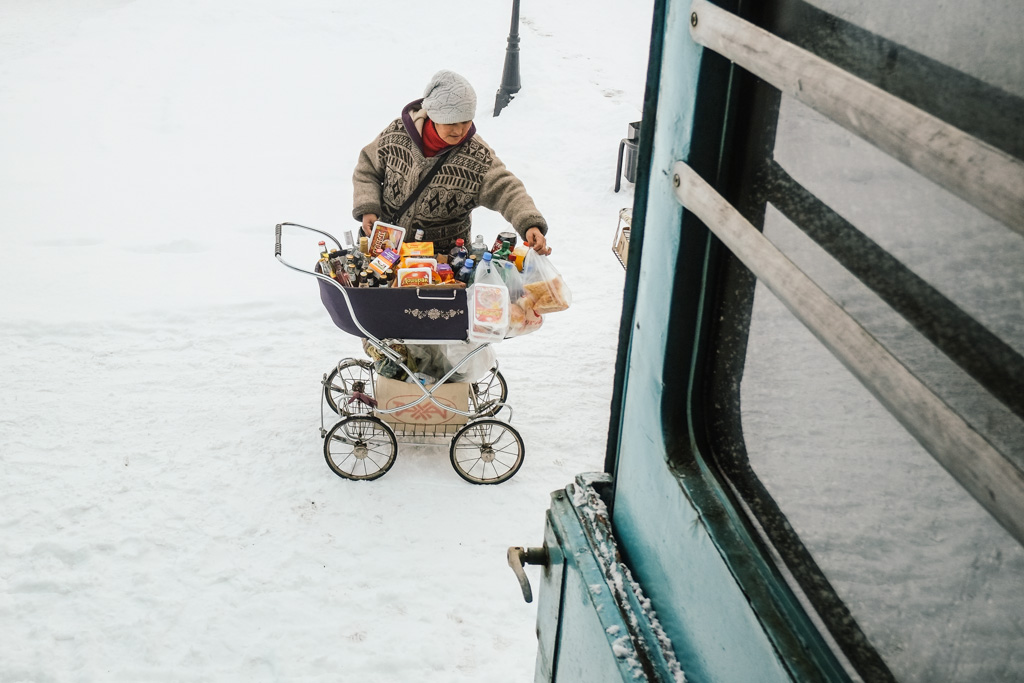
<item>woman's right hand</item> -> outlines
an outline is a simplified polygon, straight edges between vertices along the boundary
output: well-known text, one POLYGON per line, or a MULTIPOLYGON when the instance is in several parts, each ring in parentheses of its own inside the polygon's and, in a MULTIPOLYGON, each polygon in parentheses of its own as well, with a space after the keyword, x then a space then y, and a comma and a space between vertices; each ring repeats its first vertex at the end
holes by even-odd
POLYGON ((364 214, 362 217, 362 228, 363 234, 369 237, 372 231, 373 225, 378 219, 378 216, 374 214, 364 214))

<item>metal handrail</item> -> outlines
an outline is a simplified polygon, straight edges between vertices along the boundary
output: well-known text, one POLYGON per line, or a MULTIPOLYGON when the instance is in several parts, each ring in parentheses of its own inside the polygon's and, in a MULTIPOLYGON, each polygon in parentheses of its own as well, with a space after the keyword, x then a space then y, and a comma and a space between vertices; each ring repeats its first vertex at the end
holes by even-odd
POLYGON ((690 33, 695 42, 725 57, 784 93, 804 103, 1017 232, 1024 235, 1024 163, 809 52, 704 0, 694 0, 691 6, 690 33))
POLYGON ((675 194, 680 203, 699 218, 789 309, 851 372, 963 487, 1019 542, 1024 544, 1024 474, 915 376, 692 169, 682 161, 673 165, 675 194))

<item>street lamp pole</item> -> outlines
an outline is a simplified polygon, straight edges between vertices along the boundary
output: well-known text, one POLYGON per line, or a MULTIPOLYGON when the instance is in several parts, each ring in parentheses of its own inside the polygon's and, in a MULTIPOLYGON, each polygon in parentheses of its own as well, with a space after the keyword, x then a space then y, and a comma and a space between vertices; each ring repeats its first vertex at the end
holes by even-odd
POLYGON ((502 109, 507 106, 514 96, 521 89, 519 59, 519 0, 513 0, 511 26, 508 39, 501 83, 496 95, 494 112, 493 116, 497 117, 502 109))

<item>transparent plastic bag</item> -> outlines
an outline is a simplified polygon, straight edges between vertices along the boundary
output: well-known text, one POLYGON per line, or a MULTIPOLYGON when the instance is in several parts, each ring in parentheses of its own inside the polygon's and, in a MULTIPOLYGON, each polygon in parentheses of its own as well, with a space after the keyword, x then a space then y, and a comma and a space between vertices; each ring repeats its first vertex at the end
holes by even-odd
POLYGON ((503 267, 500 272, 507 286, 510 300, 509 315, 509 324, 504 338, 510 338, 524 335, 539 329, 543 321, 542 317, 533 311, 529 301, 526 297, 522 277, 514 264, 507 261, 502 261, 503 267))
MULTIPOLYGON (((460 382, 474 382, 485 376, 497 362, 496 354, 492 346, 488 346, 476 354, 451 377, 449 381, 460 382)), ((480 343, 470 342, 456 342, 448 344, 443 347, 446 358, 450 364, 449 369, 455 366, 481 345, 480 343)))
POLYGON ((522 278, 525 295, 529 300, 530 306, 534 312, 540 315, 563 311, 569 308, 571 301, 571 293, 561 276, 548 257, 531 249, 525 257, 522 278))
POLYGON ((409 377, 405 380, 412 382, 427 377, 435 381, 444 376, 453 366, 446 357, 443 345, 423 345, 407 344, 408 366, 415 374, 421 376, 415 380, 409 377))

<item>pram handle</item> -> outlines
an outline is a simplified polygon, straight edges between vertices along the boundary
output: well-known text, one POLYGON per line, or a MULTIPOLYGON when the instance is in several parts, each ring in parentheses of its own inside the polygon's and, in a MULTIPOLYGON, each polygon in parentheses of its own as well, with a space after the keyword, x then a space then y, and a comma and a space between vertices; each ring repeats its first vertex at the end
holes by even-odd
POLYGON ((318 229, 294 223, 285 222, 276 225, 275 232, 276 243, 275 248, 275 257, 283 265, 298 272, 313 276, 328 283, 339 289, 347 306, 352 321, 364 336, 370 340, 376 345, 380 345, 383 353, 396 362, 402 358, 396 352, 384 345, 361 324, 353 308, 347 292, 343 286, 333 278, 327 276, 321 273, 306 269, 287 262, 281 255, 281 235, 283 227, 288 226, 302 229, 318 233, 332 240, 339 250, 343 249, 338 240, 328 233, 318 229))
POLYGON ((417 288, 417 297, 422 300, 431 300, 454 301, 456 298, 456 289, 443 290, 450 292, 450 296, 432 296, 423 294, 423 289, 417 288))

